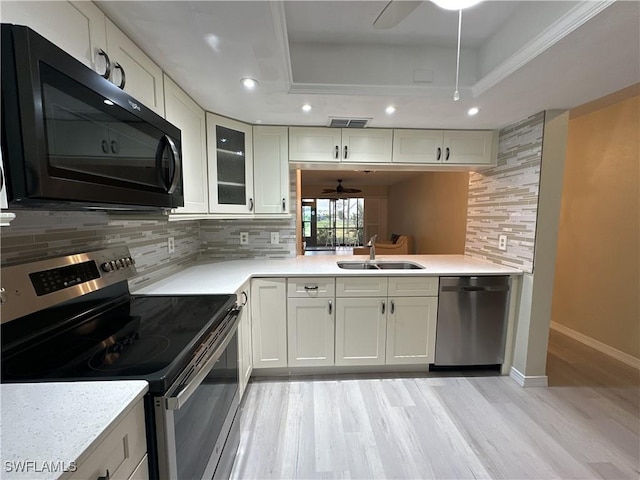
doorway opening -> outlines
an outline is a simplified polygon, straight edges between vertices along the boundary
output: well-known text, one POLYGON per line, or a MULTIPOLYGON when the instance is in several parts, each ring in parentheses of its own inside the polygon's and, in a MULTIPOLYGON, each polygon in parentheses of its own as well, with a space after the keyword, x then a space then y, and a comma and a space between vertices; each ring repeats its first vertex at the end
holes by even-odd
POLYGON ((352 253, 353 247, 361 246, 364 238, 364 198, 353 197, 355 198, 319 198, 302 200, 302 232, 305 252, 352 253))

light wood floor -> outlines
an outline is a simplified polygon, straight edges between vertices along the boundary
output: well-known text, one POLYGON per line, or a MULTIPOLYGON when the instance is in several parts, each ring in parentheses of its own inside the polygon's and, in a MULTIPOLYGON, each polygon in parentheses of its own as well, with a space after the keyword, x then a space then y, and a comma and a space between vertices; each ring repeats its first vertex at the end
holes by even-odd
POLYGON ((232 475, 233 479, 390 478, 428 478, 585 479, 589 478, 640 479, 640 383, 638 373, 562 335, 551 332, 548 368, 550 387, 523 389, 508 377, 463 377, 441 376, 389 378, 324 377, 320 379, 303 379, 252 381, 243 408, 241 443, 232 475))

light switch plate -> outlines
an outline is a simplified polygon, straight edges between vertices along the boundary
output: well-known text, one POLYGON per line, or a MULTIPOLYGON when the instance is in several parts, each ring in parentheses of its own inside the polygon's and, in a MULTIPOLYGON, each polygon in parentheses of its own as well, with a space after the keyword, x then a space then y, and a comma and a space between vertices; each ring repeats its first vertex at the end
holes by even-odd
POLYGON ((271 232, 271 244, 279 244, 279 232, 271 232))
POLYGON ((249 243, 249 233, 247 232, 240 232, 240 245, 248 245, 249 243))
POLYGON ((499 250, 504 251, 508 250, 507 249, 507 235, 503 234, 500 234, 498 238, 498 246, 499 250))
POLYGON ((168 237, 167 240, 168 253, 174 253, 175 251, 175 241, 174 237, 168 237))

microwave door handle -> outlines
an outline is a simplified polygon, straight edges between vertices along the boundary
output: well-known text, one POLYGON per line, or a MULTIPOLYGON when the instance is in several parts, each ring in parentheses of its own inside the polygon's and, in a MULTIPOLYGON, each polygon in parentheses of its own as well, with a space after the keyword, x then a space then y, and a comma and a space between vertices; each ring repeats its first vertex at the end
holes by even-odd
POLYGON ((178 410, 186 403, 211 371, 232 339, 238 328, 240 309, 236 309, 229 314, 235 317, 232 327, 228 331, 223 342, 218 346, 202 368, 186 386, 175 395, 172 394, 164 397, 165 410, 178 410))
POLYGON ((176 145, 174 141, 167 135, 165 135, 166 140, 172 153, 172 155, 174 166, 174 172, 172 180, 168 192, 170 194, 174 193, 177 188, 181 178, 182 172, 182 163, 181 158, 176 145))
POLYGON ((162 158, 167 145, 171 151, 172 159, 173 159, 174 173, 169 187, 166 193, 173 194, 179 183, 181 177, 182 165, 179 153, 176 144, 168 135, 164 135, 160 140, 156 153, 156 166, 158 173, 158 177, 159 181, 165 184, 168 183, 168 179, 164 179, 161 174, 162 170, 162 158))

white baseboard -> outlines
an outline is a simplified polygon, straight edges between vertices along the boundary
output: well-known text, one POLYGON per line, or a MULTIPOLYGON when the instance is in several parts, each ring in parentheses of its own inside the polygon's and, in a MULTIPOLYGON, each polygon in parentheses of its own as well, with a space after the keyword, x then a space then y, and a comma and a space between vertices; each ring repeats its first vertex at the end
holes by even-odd
POLYGON ((526 376, 516 369, 517 368, 512 367, 511 368, 509 376, 517 382, 520 386, 525 387, 548 387, 548 378, 546 375, 538 376, 526 376))
POLYGON ((590 347, 623 363, 640 371, 640 359, 621 351, 583 334, 558 323, 552 321, 550 324, 550 328, 590 347))

